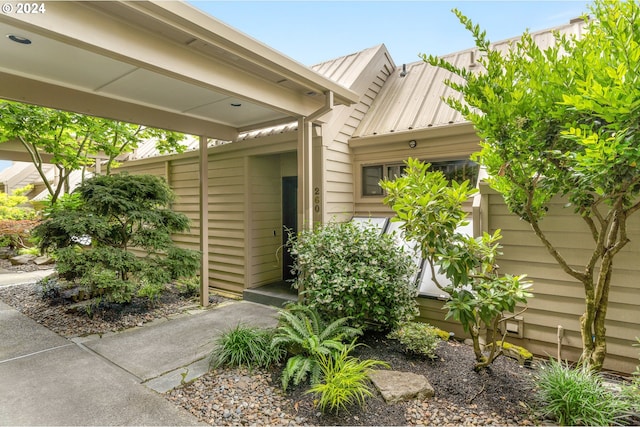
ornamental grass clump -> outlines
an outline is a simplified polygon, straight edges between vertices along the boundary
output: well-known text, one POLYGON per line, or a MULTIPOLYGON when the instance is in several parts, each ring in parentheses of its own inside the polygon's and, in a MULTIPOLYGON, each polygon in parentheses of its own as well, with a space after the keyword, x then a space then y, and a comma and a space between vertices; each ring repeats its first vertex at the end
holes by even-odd
POLYGON ((321 369, 323 380, 312 385, 307 392, 318 396, 317 405, 322 412, 332 412, 336 414, 341 410, 348 410, 349 406, 356 404, 363 406, 367 398, 373 395, 368 384, 369 380, 369 373, 374 366, 390 367, 386 362, 371 359, 363 360, 350 356, 351 351, 357 346, 353 341, 350 345, 344 346, 338 354, 319 356, 319 365, 321 369))
POLYGON ((601 376, 584 365, 573 368, 561 362, 552 360, 542 367, 537 378, 537 394, 540 412, 543 417, 550 418, 560 425, 583 425, 587 426, 596 425, 600 426, 621 424, 631 409, 631 403, 605 386, 601 376))
POLYGON ((412 256, 397 245, 391 236, 381 234, 371 226, 361 227, 351 222, 343 223, 332 222, 311 231, 304 231, 289 243, 290 249, 295 258, 294 270, 296 277, 294 287, 301 290, 305 303, 329 319, 349 317, 351 326, 375 329, 389 330, 402 323, 413 319, 418 313, 416 298, 417 289, 411 278, 415 271, 412 256))
POLYGON ((271 342, 275 331, 268 329, 262 329, 238 324, 236 327, 221 334, 215 341, 215 347, 210 354, 209 361, 210 368, 216 368, 223 365, 239 367, 243 366, 248 368, 267 367, 281 360, 284 355, 284 350, 279 346, 272 346, 271 342))

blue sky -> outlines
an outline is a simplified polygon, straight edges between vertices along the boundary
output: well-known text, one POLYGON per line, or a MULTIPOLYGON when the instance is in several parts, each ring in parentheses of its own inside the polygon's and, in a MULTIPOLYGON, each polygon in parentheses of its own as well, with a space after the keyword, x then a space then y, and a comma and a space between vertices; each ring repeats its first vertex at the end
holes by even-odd
POLYGON ((532 31, 541 30, 567 23, 572 19, 588 11, 588 1, 470 1, 242 1, 218 1, 196 0, 189 2, 194 6, 305 65, 311 65, 352 53, 383 43, 387 46, 396 65, 418 61, 420 53, 439 55, 459 51, 473 46, 473 39, 451 11, 454 6, 487 31, 490 41, 496 41, 520 35, 527 29, 532 31))

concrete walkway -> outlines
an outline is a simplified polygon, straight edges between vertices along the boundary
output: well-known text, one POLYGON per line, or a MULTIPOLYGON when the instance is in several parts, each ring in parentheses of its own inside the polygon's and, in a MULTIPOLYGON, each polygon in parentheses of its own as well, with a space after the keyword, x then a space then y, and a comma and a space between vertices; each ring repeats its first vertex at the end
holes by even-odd
POLYGON ((30 283, 34 283, 41 279, 54 273, 54 269, 45 269, 43 270, 38 270, 30 272, 19 272, 12 271, 0 270, 0 287, 7 286, 11 286, 21 284, 30 283))
POLYGON ((240 323, 261 326, 276 326, 276 313, 275 308, 243 301, 235 301, 204 310, 195 310, 172 319, 155 321, 138 328, 99 336, 92 336, 68 340, 40 325, 0 301, 0 425, 198 425, 198 420, 186 411, 171 403, 159 394, 205 373, 207 369, 206 357, 212 348, 215 337, 240 323))

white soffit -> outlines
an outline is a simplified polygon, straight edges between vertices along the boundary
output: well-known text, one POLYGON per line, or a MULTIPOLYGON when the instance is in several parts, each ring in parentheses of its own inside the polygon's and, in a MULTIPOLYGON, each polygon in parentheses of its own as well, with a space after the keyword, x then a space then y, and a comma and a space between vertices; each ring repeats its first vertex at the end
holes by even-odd
POLYGON ((228 140, 234 139, 241 128, 259 126, 267 122, 288 121, 293 118, 310 114, 324 105, 323 92, 334 89, 340 103, 355 101, 354 94, 268 47, 260 44, 192 7, 180 2, 109 2, 47 2, 45 14, 35 15, 0 14, 0 93, 0 97, 62 109, 228 140), (31 44, 21 44, 9 39, 8 34, 29 39, 31 44), (279 62, 292 62, 288 67, 276 66, 279 62))
POLYGON ((124 98, 131 98, 149 104, 161 106, 183 112, 187 111, 199 105, 220 101, 228 97, 222 94, 200 88, 196 86, 183 82, 143 69, 135 69, 134 71, 112 81, 96 90, 100 92, 124 98))
POLYGON ((28 77, 43 79, 79 88, 94 90, 102 84, 113 80, 134 70, 135 67, 94 53, 72 47, 52 39, 0 22, 0 69, 7 72, 11 72, 28 77), (32 41, 30 45, 24 45, 10 41, 7 36, 12 34, 24 37, 32 41))

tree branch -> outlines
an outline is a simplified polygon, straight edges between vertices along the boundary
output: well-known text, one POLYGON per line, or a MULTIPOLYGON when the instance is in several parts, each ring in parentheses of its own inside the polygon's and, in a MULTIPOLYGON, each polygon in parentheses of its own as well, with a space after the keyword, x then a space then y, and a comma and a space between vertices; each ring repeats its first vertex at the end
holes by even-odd
POLYGON ((547 238, 545 234, 540 227, 537 218, 532 211, 533 197, 535 190, 533 189, 525 189, 527 196, 527 200, 524 206, 524 209, 528 219, 528 221, 536 235, 544 245, 552 256, 566 273, 582 282, 585 280, 585 274, 581 273, 569 266, 565 259, 557 250, 551 242, 547 238))
POLYGON ((42 179, 45 186, 49 194, 53 196, 54 191, 45 174, 42 168, 43 161, 36 147, 30 143, 26 141, 21 135, 18 135, 18 138, 27 151, 31 158, 33 163, 36 167, 38 173, 42 179))

